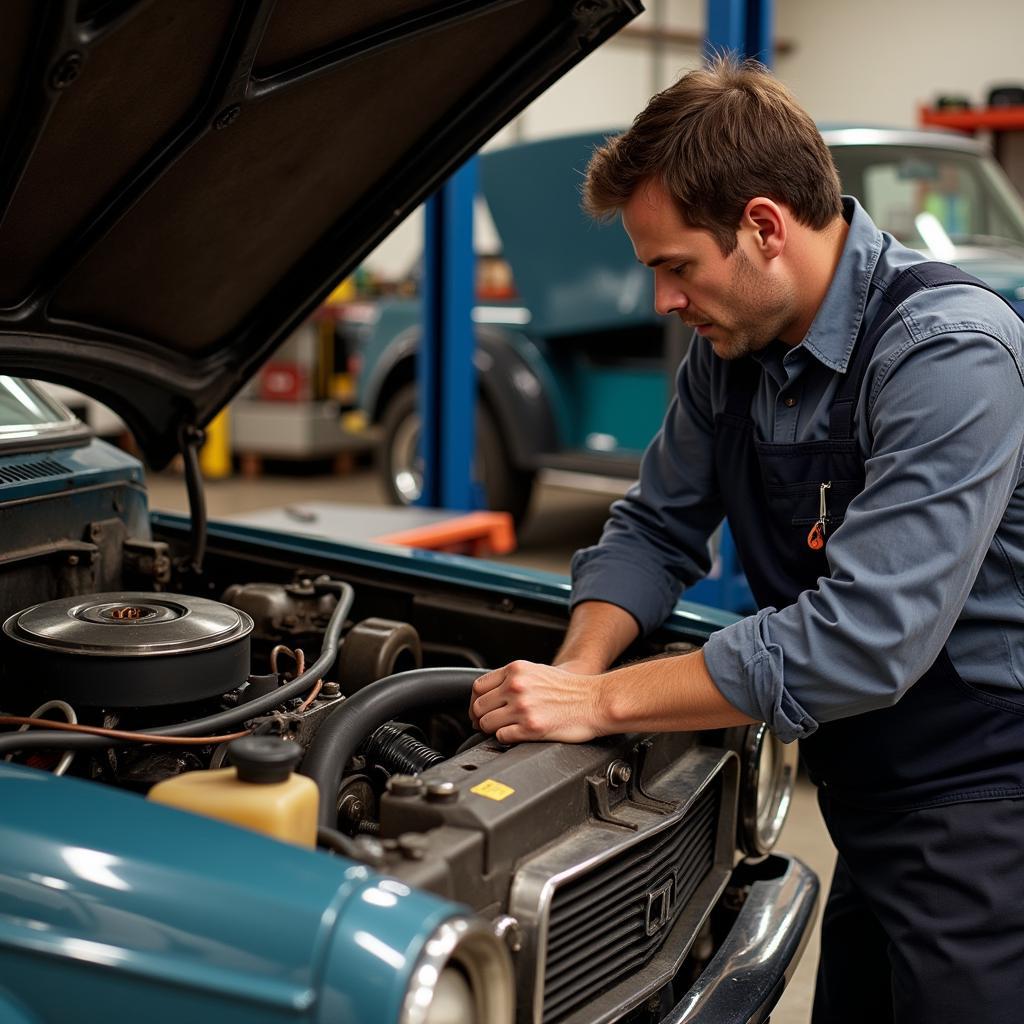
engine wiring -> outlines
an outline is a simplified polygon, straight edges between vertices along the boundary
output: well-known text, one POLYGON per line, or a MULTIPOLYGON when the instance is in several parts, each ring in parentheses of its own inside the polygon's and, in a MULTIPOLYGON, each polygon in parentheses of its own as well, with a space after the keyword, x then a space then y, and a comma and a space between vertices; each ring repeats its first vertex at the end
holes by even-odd
MULTIPOLYGON (((72 706, 66 701, 56 699, 48 701, 33 711, 29 717, 50 723, 53 720, 41 718, 46 712, 55 710, 61 712, 65 717, 68 723, 78 724, 77 714, 72 706)), ((55 775, 64 775, 75 757, 75 752, 69 750, 64 753, 52 770, 55 775)), ((29 724, 22 724, 17 731, 22 732, 31 727, 29 724)), ((10 761, 13 755, 8 754, 5 759, 10 761)))
MULTIPOLYGON (((340 580, 318 579, 315 583, 324 590, 337 593, 338 601, 326 628, 320 655, 312 665, 276 690, 234 707, 202 718, 154 728, 130 735, 137 738, 130 741, 152 743, 170 739, 172 745, 180 745, 183 738, 208 743, 217 743, 247 735, 248 731, 226 736, 210 736, 206 731, 233 726, 254 718, 307 691, 308 687, 321 679, 333 665, 337 656, 343 627, 354 600, 354 591, 350 584, 340 580)), ((0 755, 30 749, 93 749, 111 745, 106 740, 122 738, 95 727, 81 727, 59 730, 60 723, 37 719, 28 723, 41 731, 0 735, 0 755)), ((24 725, 26 718, 14 716, 2 716, 0 724, 24 725)))
MULTIPOLYGON (((200 746, 224 743, 251 735, 252 730, 245 730, 223 735, 206 736, 156 735, 151 733, 122 730, 79 724, 73 707, 63 701, 50 701, 28 716, 0 715, 0 725, 19 725, 18 733, 33 727, 98 736, 125 741, 180 746, 200 746), (38 717, 51 709, 61 710, 68 719, 66 723, 38 717)), ((285 653, 296 662, 296 676, 302 675, 305 668, 305 656, 301 649, 294 650, 280 645, 271 652, 272 665, 276 664, 275 652, 285 653)), ((318 678, 315 684, 295 713, 302 713, 316 700, 323 686, 323 678, 318 678)), ((67 751, 53 773, 63 775, 74 755, 74 751, 67 751)))

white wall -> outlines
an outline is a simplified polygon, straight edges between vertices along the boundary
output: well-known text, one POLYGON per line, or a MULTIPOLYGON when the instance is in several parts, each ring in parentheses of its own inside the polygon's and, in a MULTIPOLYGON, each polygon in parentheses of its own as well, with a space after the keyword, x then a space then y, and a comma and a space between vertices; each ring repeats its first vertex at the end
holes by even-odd
MULTIPOLYGON (((864 123, 909 127, 917 124, 918 107, 941 94, 960 93, 981 104, 992 84, 1024 84, 1024 0, 889 0, 775 0, 775 36, 792 44, 792 51, 778 58, 775 70, 818 122, 864 123)), ((610 41, 562 78, 491 142, 495 145, 577 131, 626 126, 653 93, 702 61, 696 46, 643 42, 622 37, 610 41)), ((648 10, 631 24, 638 27, 702 33, 707 0, 645 0, 648 10)), ((403 274, 419 252, 423 221, 417 210, 366 262, 379 273, 390 276, 403 274)))
POLYGON ((858 122, 906 127, 918 125, 918 106, 932 103, 938 94, 966 94, 976 104, 983 104, 993 84, 1024 84, 1024 3, 1017 0, 877 0, 776 0, 776 34, 796 42, 796 50, 778 61, 776 71, 818 121, 858 122))

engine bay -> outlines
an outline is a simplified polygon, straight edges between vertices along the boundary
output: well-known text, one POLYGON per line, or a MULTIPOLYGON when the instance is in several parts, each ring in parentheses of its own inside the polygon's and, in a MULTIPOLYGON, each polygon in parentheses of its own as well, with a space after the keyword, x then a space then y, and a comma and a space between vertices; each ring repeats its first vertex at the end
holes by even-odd
MULTIPOLYGON (((119 486, 102 501, 94 492, 78 509, 88 516, 99 503, 122 513, 98 522, 88 519, 52 543, 9 553, 3 564, 0 754, 41 769, 144 795, 172 780, 221 773, 234 764, 231 745, 254 736, 296 745, 298 772, 317 783, 317 847, 356 860, 406 884, 468 905, 502 936, 514 960, 519 1020, 563 1024, 646 1018, 656 1001, 676 999, 711 956, 744 897, 731 888, 739 861, 768 852, 740 842, 759 753, 729 732, 615 736, 580 745, 533 743, 509 747, 475 732, 467 713, 472 682, 485 670, 517 658, 550 661, 567 621, 564 602, 488 584, 417 576, 406 563, 365 560, 337 550, 318 558, 230 531, 205 535, 198 559, 195 535, 185 518, 157 516, 133 530, 132 487, 119 486)), ((694 648, 671 634, 634 646, 627 658, 694 648)))

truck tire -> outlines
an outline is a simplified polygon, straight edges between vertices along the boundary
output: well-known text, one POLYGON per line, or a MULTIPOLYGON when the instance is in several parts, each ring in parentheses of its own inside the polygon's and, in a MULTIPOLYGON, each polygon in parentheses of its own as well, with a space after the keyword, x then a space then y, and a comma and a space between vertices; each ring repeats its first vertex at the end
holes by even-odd
MULTIPOLYGON (((422 472, 417 453, 420 429, 416 384, 409 384, 396 391, 387 404, 381 418, 382 435, 378 459, 378 466, 387 500, 394 505, 412 505, 422 493, 422 472)), ((535 473, 513 466, 493 415, 483 402, 478 402, 476 419, 476 477, 481 480, 488 509, 510 511, 517 525, 524 519, 530 501, 535 473)))

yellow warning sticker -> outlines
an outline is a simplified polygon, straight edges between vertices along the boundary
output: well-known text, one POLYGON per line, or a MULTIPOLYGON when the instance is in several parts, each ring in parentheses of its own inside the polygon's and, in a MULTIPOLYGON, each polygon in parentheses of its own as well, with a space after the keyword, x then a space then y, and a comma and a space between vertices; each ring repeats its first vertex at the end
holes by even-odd
POLYGON ((515 792, 514 789, 493 779, 488 779, 471 788, 471 792, 491 800, 498 801, 504 800, 515 792))

